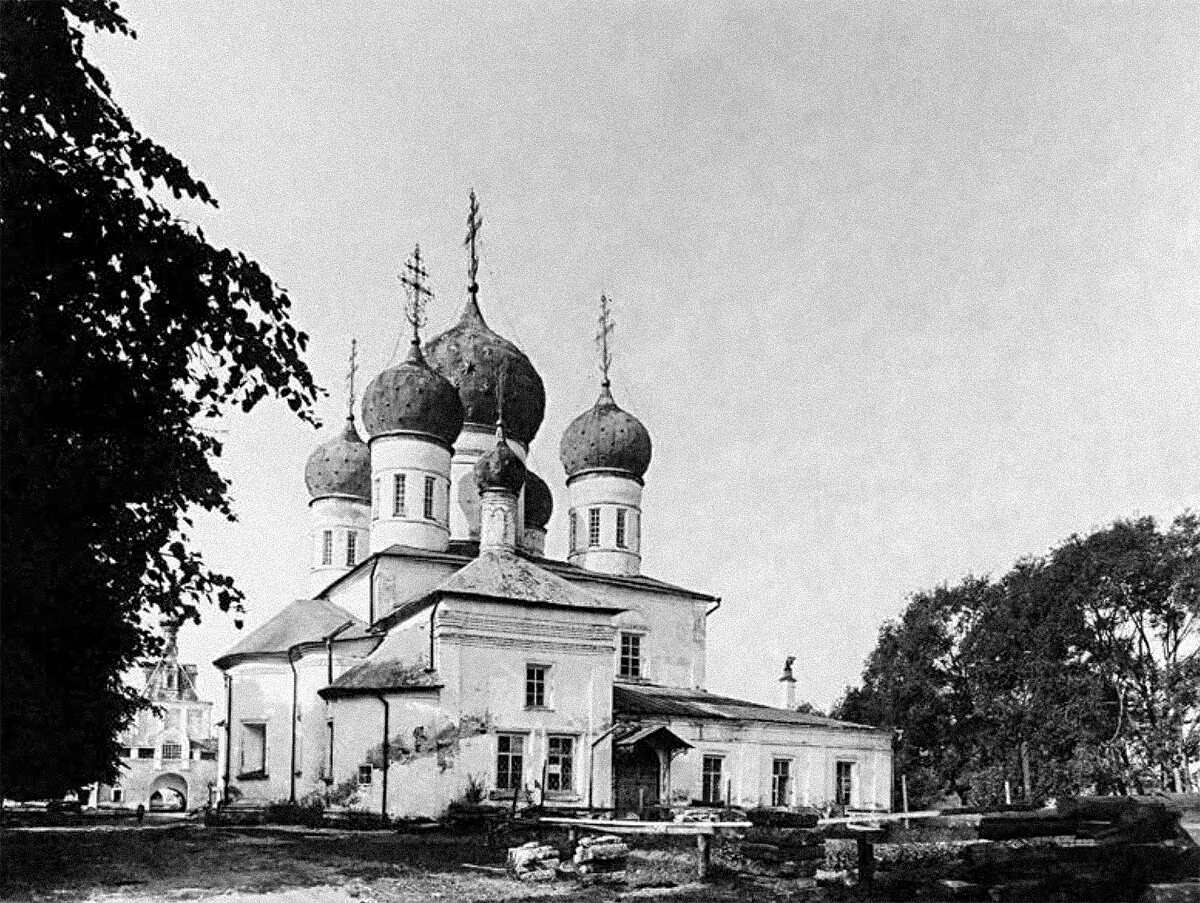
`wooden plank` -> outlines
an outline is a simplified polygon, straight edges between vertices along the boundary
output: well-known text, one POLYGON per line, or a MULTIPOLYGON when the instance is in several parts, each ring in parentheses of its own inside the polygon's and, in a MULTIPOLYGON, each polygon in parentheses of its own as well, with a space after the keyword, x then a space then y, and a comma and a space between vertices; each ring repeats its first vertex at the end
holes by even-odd
POLYGON ((745 830, 753 826, 751 822, 662 822, 623 820, 606 821, 590 819, 578 819, 551 817, 540 818, 541 823, 559 825, 615 834, 663 834, 693 836, 711 835, 723 830, 745 830))
POLYGON ((866 813, 849 816, 829 818, 823 818, 818 822, 818 826, 837 824, 865 823, 937 817, 947 814, 939 810, 923 810, 923 811, 903 813, 866 813))

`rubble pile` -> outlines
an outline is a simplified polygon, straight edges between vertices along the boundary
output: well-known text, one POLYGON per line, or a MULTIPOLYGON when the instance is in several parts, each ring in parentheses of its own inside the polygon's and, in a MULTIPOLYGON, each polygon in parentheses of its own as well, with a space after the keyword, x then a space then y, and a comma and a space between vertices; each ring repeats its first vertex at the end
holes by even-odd
POLYGON ((625 880, 629 848, 619 837, 612 835, 584 836, 578 843, 573 859, 576 871, 582 879, 600 879, 616 881, 625 880))
POLYGON ((738 861, 739 870, 755 874, 792 878, 811 878, 824 863, 826 854, 823 835, 815 829, 820 813, 808 810, 791 810, 756 809, 747 812, 747 819, 753 824, 729 853, 738 861))
POLYGON ((555 847, 532 841, 521 846, 508 849, 507 868, 512 876, 521 881, 547 881, 555 879, 561 862, 560 855, 555 847))

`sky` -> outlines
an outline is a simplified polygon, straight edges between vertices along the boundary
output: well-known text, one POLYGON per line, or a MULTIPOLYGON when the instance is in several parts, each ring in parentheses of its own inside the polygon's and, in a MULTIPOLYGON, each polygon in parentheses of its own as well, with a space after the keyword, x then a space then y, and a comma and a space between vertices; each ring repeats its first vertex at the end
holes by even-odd
POLYGON ((215 608, 179 636, 183 659, 202 662, 201 690, 219 700, 221 680, 209 661, 303 593, 308 555, 305 458, 342 420, 350 339, 359 340, 362 385, 402 353, 406 326, 397 274, 418 241, 431 273, 430 337, 455 321, 466 297, 465 220, 472 187, 482 202, 481 306, 491 326, 523 348, 543 377, 549 401, 529 460, 555 491, 547 552, 565 555, 566 491, 557 442, 568 422, 596 400, 598 376, 593 338, 601 291, 615 299, 613 394, 650 429, 655 449, 644 493, 643 572, 722 597, 709 625, 708 688, 773 703, 784 657, 797 655, 798 697, 826 708, 857 680, 883 620, 898 615, 910 593, 972 574, 1000 574, 1016 560, 1125 516, 1170 517, 1200 504, 1200 17, 1190 3, 442 3, 124 1, 138 40, 99 35, 86 45, 137 126, 183 159, 221 202, 218 210, 177 205, 211 240, 256 258, 294 300, 294 322, 312 337, 307 362, 325 388, 319 434, 277 402, 226 417, 221 472, 230 480, 238 522, 201 517, 192 538, 214 568, 233 576, 247 595, 244 632, 215 608))

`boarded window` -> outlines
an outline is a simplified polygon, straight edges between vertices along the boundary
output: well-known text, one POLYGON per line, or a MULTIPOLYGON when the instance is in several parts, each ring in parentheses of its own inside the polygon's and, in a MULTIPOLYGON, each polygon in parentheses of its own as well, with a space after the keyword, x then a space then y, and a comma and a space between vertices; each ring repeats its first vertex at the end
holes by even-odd
POLYGON ((600 508, 590 508, 588 514, 589 518, 588 523, 588 547, 598 547, 600 544, 600 508))
POLYGON ((546 683, 548 666, 529 664, 526 670, 526 682, 525 705, 531 708, 542 708, 546 706, 546 683))
POLYGON ((719 804, 723 802, 722 793, 723 775, 722 771, 723 759, 718 756, 705 756, 703 760, 702 775, 702 802, 713 804, 719 804))
POLYGON ((790 795, 791 791, 790 784, 790 760, 776 758, 773 762, 772 777, 772 806, 785 807, 790 805, 790 795))
POLYGON ((346 538, 346 565, 352 567, 357 563, 357 531, 348 531, 346 538))
POLYGON ((836 768, 835 802, 839 805, 846 806, 852 805, 854 786, 854 763, 847 761, 837 761, 836 768))
POLYGON ((618 509, 616 513, 616 543, 617 547, 622 549, 627 548, 626 522, 627 514, 625 509, 618 509))
POLYGON ((266 723, 243 723, 242 730, 241 759, 241 770, 243 774, 267 773, 267 746, 266 723))
POLYGON ((575 738, 567 736, 549 736, 548 743, 546 782, 547 793, 570 794, 574 791, 573 759, 575 738))
POLYGON ((623 632, 620 637, 620 650, 619 677, 636 678, 641 676, 640 635, 623 632))
POLYGON ((496 789, 516 791, 523 786, 523 760, 525 736, 518 734, 499 734, 497 738, 497 768, 496 789))
POLYGON ((333 560, 333 532, 330 530, 324 530, 322 536, 322 542, 321 565, 326 566, 331 565, 333 560))
POLYGON ((424 482, 424 497, 423 501, 424 507, 424 518, 428 520, 435 520, 435 500, 436 482, 434 477, 427 475, 424 482))

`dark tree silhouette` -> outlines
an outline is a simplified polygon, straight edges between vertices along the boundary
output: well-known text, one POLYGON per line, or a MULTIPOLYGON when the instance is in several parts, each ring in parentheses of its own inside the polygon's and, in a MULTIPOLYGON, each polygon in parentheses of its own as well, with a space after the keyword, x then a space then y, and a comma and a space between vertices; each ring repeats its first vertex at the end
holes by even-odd
POLYGON ((207 190, 176 157, 138 132, 117 104, 102 73, 83 56, 83 28, 134 36, 112 0, 0 4, 3 140, 0 230, 2 329, 0 364, 3 520, 0 524, 0 598, 3 603, 0 792, 11 798, 50 797, 117 774, 117 735, 142 703, 121 681, 123 671, 159 647, 152 628, 160 618, 198 621, 202 604, 241 609, 241 596, 229 577, 211 572, 188 544, 189 508, 232 514, 225 481, 213 467, 222 446, 204 423, 235 406, 247 411, 268 395, 283 399, 307 421, 318 390, 300 356, 308 339, 288 322, 289 299, 255 263, 238 253, 208 245, 201 230, 175 218, 162 200, 170 195, 216 206, 207 190))

